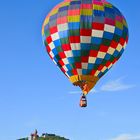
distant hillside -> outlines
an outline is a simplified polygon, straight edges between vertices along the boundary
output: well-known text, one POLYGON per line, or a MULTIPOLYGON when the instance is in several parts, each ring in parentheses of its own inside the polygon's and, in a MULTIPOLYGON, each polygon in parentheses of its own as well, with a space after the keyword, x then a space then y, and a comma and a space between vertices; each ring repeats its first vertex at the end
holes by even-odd
POLYGON ((37 140, 70 140, 63 137, 57 136, 48 136, 45 138, 42 137, 41 139, 41 137, 37 140))
POLYGON ((57 136, 54 134, 46 134, 38 138, 34 138, 34 139, 29 137, 18 139, 19 140, 70 140, 63 137, 57 136))

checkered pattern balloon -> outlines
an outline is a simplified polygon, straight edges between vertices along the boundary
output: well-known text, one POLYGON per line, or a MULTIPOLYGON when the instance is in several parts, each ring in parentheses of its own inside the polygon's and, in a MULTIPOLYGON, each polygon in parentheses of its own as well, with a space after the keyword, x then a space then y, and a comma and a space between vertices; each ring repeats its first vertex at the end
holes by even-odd
POLYGON ((49 13, 44 22, 42 30, 43 39, 48 53, 50 57, 54 62, 61 70, 70 80, 70 81, 76 85, 81 86, 83 82, 88 83, 89 87, 89 92, 95 84, 112 66, 120 57, 124 51, 126 45, 128 41, 128 29, 126 21, 124 17, 118 9, 111 4, 103 0, 66 0, 59 4, 49 13))

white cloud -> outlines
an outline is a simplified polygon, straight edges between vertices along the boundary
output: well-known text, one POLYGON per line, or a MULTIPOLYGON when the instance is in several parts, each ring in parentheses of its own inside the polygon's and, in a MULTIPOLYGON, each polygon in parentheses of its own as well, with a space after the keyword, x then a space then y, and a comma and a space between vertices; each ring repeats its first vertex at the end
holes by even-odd
POLYGON ((89 92, 93 93, 97 93, 98 91, 94 88, 89 92))
POLYGON ((120 78, 112 81, 107 82, 106 84, 101 87, 101 91, 116 91, 125 90, 135 87, 135 85, 129 84, 125 84, 123 81, 124 78, 120 78))
POLYGON ((140 134, 138 135, 124 134, 122 134, 120 135, 115 138, 109 139, 112 140, 140 140, 140 134))

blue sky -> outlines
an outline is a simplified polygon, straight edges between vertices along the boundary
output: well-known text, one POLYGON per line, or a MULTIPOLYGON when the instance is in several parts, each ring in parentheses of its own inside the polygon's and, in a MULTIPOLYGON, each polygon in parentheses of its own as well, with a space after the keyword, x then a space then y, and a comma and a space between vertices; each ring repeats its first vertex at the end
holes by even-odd
POLYGON ((80 90, 72 85, 68 80, 52 62, 46 52, 42 42, 41 31, 41 27, 44 19, 47 14, 60 0, 46 1, 48 0, 19 0, 0 0, 0 139, 5 140, 14 140, 21 137, 28 136, 36 127, 40 133, 46 132, 53 133, 64 136, 72 140, 140 140, 140 90, 139 74, 140 68, 140 57, 139 36, 140 28, 139 7, 140 3, 139 0, 127 1, 117 0, 108 0, 113 4, 120 9, 126 18, 129 26, 129 43, 121 59, 98 83, 93 90, 88 96, 88 107, 82 110, 79 106, 80 90))

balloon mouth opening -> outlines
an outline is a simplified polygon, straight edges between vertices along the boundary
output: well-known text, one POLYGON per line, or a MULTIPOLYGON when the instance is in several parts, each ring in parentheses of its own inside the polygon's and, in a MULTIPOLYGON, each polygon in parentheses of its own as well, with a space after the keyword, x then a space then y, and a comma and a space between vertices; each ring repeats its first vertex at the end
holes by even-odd
POLYGON ((95 85, 99 79, 99 78, 94 76, 88 75, 75 75, 70 77, 70 81, 72 82, 74 86, 79 86, 81 89, 84 95, 88 94, 89 92, 95 85))
POLYGON ((88 94, 89 90, 90 92, 89 87, 87 81, 81 80, 83 81, 78 81, 72 84, 75 86, 79 86, 81 89, 83 93, 83 94, 87 95, 85 94, 88 94))

